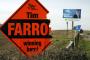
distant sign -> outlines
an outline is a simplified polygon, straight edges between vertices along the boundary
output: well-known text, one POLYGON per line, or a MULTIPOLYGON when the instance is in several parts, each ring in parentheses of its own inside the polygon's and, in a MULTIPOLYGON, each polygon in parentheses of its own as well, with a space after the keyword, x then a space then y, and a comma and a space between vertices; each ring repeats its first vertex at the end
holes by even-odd
POLYGON ((78 25, 74 27, 74 30, 79 31, 80 31, 81 27, 81 25, 78 25))
POLYGON ((81 9, 64 9, 63 12, 63 18, 71 18, 80 19, 81 17, 81 9))

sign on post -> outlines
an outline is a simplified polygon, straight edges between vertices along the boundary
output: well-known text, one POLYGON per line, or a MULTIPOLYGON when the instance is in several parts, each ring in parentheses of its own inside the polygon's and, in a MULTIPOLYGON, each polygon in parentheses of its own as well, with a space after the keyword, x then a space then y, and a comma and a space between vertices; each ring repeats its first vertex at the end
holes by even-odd
POLYGON ((79 31, 80 31, 81 27, 81 25, 78 25, 74 27, 74 30, 79 31))
POLYGON ((48 12, 49 11, 45 8, 44 7, 38 0, 27 0, 12 16, 5 22, 1 28, 2 33, 13 43, 19 48, 21 52, 25 54, 25 55, 29 57, 34 56, 41 53, 43 51, 49 46, 51 42, 50 40, 51 36, 49 35, 50 31, 50 26, 49 28, 50 20, 47 19, 46 16, 48 12))

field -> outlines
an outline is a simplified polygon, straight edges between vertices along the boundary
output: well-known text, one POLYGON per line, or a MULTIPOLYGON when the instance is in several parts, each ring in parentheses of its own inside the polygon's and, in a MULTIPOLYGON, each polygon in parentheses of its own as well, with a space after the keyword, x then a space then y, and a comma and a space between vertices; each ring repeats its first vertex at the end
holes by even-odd
MULTIPOLYGON (((34 57, 34 60, 59 60, 61 59, 53 58, 54 57, 58 55, 59 56, 62 51, 61 50, 66 48, 66 47, 69 43, 70 39, 71 41, 73 37, 72 31, 69 31, 67 36, 67 32, 62 30, 55 30, 57 31, 52 31, 51 35, 54 37, 50 40, 52 40, 52 44, 46 49, 47 50, 43 52, 40 56, 34 57), (50 58, 52 59, 49 59, 50 58)), ((31 60, 29 59, 22 54, 16 46, 15 47, 13 43, 12 43, 3 36, 1 32, 0 33, 0 60, 31 60)), ((90 58, 89 59, 90 55, 90 32, 89 31, 85 31, 84 34, 84 36, 82 40, 80 40, 79 44, 79 48, 83 49, 83 51, 85 51, 87 55, 88 59, 89 60, 90 58)))

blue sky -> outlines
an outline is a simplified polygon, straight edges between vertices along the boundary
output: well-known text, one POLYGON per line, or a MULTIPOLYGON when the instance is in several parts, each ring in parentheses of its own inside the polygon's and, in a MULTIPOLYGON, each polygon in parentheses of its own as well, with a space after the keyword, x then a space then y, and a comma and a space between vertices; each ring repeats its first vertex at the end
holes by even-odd
MULTIPOLYGON (((82 12, 81 19, 78 20, 80 21, 75 21, 75 25, 82 25, 82 28, 85 30, 90 30, 90 19, 89 21, 90 17, 90 0, 39 0, 49 11, 49 15, 48 13, 47 18, 51 20, 51 22, 50 27, 54 30, 61 30, 66 29, 66 21, 62 18, 63 16, 63 9, 82 9, 82 12)), ((8 19, 8 17, 9 17, 19 8, 21 4, 22 4, 27 0, 0 0, 0 23, 4 24, 2 23, 6 22, 4 21, 8 19)), ((69 29, 71 29, 71 21, 69 21, 69 29)))

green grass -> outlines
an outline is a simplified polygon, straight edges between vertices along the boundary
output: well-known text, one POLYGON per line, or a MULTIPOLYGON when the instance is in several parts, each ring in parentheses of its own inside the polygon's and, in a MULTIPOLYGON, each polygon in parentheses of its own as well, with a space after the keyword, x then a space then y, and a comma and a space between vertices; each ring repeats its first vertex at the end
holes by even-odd
MULTIPOLYGON (((67 37, 66 32, 54 31, 52 35, 53 37, 52 41, 54 46, 58 47, 59 48, 65 48, 69 43, 69 42, 72 38, 71 34, 70 34, 68 39, 68 35, 67 37), (71 37, 71 38, 70 39, 70 37, 71 37)), ((84 50, 87 54, 87 55, 90 60, 89 56, 90 58, 90 40, 85 40, 81 39, 79 43, 79 47, 84 50)), ((86 34, 90 32, 88 31, 86 32, 84 33, 86 34)))
POLYGON ((86 52, 89 58, 90 56, 90 41, 85 41, 85 47, 84 47, 86 52))
POLYGON ((85 51, 88 57, 89 60, 90 58, 90 41, 88 40, 80 40, 79 45, 80 48, 85 51))

